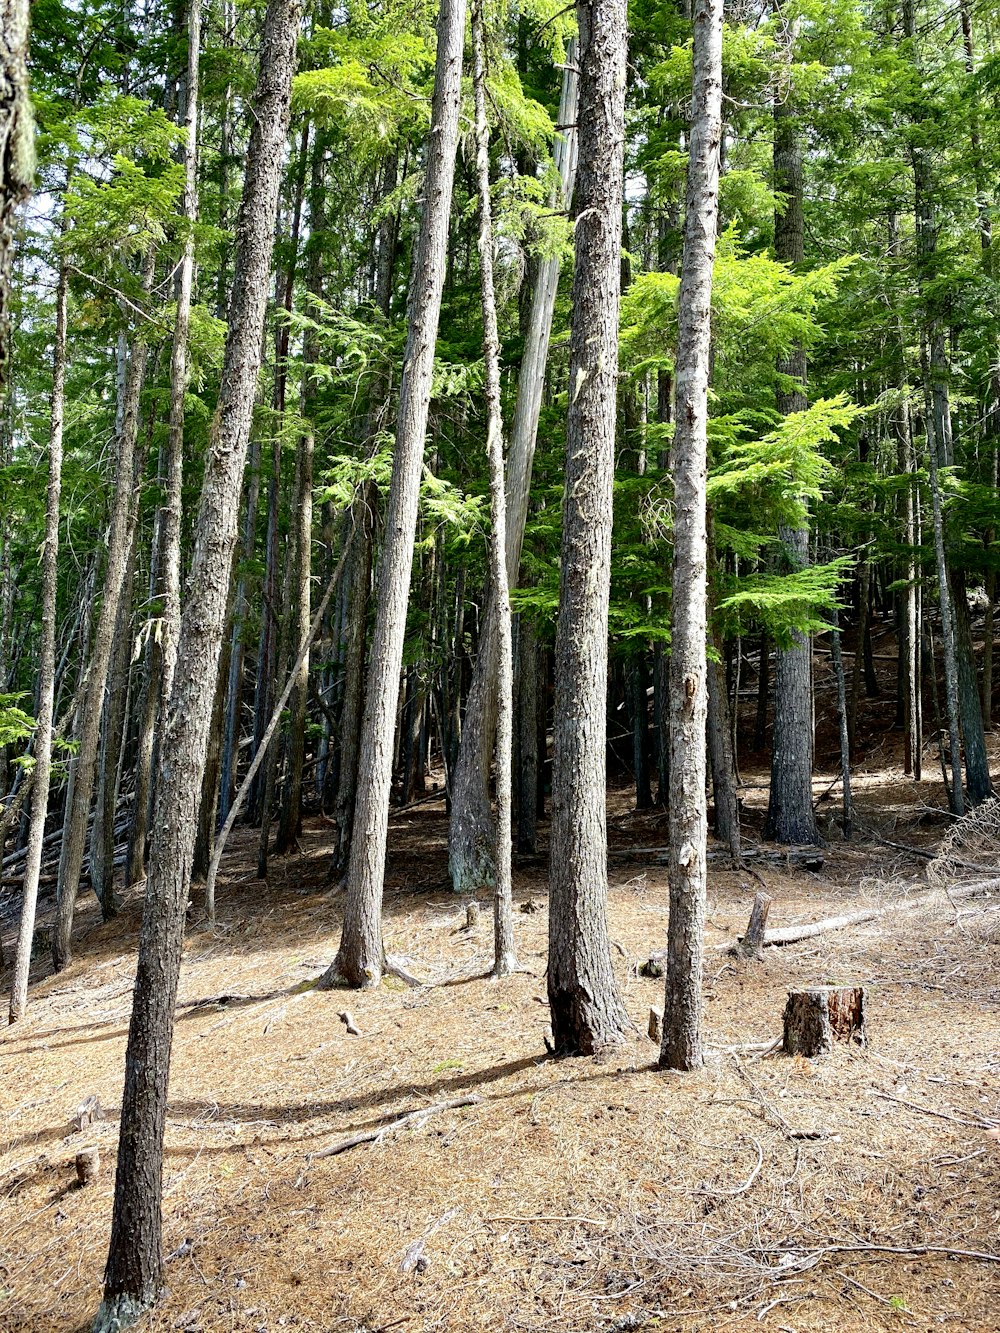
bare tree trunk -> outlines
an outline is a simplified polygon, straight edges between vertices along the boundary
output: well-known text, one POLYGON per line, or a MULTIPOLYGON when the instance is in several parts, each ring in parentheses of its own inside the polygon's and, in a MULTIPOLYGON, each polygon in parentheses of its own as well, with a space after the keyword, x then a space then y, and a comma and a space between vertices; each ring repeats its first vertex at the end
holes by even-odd
POLYGON ((345 684, 340 727, 340 766, 334 812, 337 830, 332 869, 335 874, 341 875, 348 868, 357 787, 365 681, 364 662, 371 589, 376 493, 374 485, 368 484, 353 506, 356 524, 351 567, 344 673, 345 684))
MULTIPOLYGON (((795 630, 790 646, 776 649, 773 741, 770 790, 765 835, 781 843, 814 842, 817 836, 812 804, 813 733, 811 636, 795 630)), ((775 213, 774 257, 789 264, 802 264, 804 255, 803 188, 802 150, 796 127, 795 112, 786 99, 777 100, 774 107, 774 139, 773 160, 775 189, 785 196, 784 210, 775 213)), ((807 368, 805 349, 798 346, 778 367, 779 373, 799 382, 791 391, 778 390, 777 409, 784 415, 804 410, 808 406, 804 390, 807 368)), ((778 532, 787 562, 793 571, 809 565, 808 528, 796 531, 783 526, 778 532)))
POLYGON ((845 840, 850 840, 853 830, 853 815, 850 762, 851 748, 848 727, 846 685, 841 646, 838 612, 835 607, 831 613, 831 652, 837 691, 837 712, 841 770, 842 796, 842 829, 845 840))
POLYGON ((478 239, 482 315, 484 328, 485 393, 487 416, 487 452, 492 526, 489 543, 489 581, 496 622, 499 662, 496 677, 496 786, 494 919, 495 951, 493 977, 510 976, 517 968, 512 912, 511 825, 511 802, 513 727, 513 646, 506 550, 507 516, 504 472, 499 340, 493 273, 493 240, 489 170, 489 133, 486 109, 486 69, 483 0, 473 0, 472 13, 475 114, 476 166, 480 220, 478 239))
MULTIPOLYGON (((116 478, 113 488, 106 573, 103 597, 88 668, 85 693, 81 709, 80 746, 74 762, 73 798, 67 804, 58 880, 56 920, 52 936, 52 957, 57 971, 70 962, 72 925, 84 854, 91 801, 96 777, 100 724, 118 611, 126 576, 136 514, 134 498, 134 463, 140 399, 147 361, 146 330, 141 324, 135 331, 128 368, 121 431, 116 452, 116 478)), ((152 282, 154 255, 151 249, 146 258, 144 282, 147 292, 152 282)))
POLYGON ((27 64, 30 20, 29 0, 4 0, 0 9, 0 388, 5 384, 9 333, 9 299, 16 210, 31 191, 35 175, 34 120, 29 93, 27 64))
MULTIPOLYGON (((449 837, 449 869, 455 891, 471 893, 496 880, 492 852, 494 841, 488 786, 496 720, 494 686, 498 648, 496 616, 492 601, 487 602, 453 781, 449 837)), ((536 279, 518 382, 518 392, 507 462, 507 525, 506 554, 508 585, 516 587, 529 500, 533 463, 550 336, 561 263, 559 254, 541 261, 536 279)), ((555 164, 560 176, 559 196, 551 200, 552 208, 571 207, 577 166, 577 108, 579 79, 574 42, 570 44, 564 69, 558 123, 562 130, 554 147, 555 164)))
POLYGON ((663 1032, 659 1063, 662 1068, 691 1071, 703 1065, 701 985, 706 885, 706 626, 707 570, 706 505, 708 394, 710 363, 712 272, 717 234, 721 130, 723 0, 694 0, 693 90, 676 366, 676 428, 671 450, 674 498, 673 621, 671 643, 671 757, 669 835, 670 910, 663 1032))
POLYGON ((222 642, 241 485, 258 374, 280 178, 287 132, 300 10, 295 0, 269 0, 263 31, 260 71, 254 102, 242 201, 236 231, 236 265, 219 405, 206 465, 187 600, 178 641, 178 658, 185 670, 177 675, 163 733, 164 762, 159 783, 126 1065, 112 1227, 102 1306, 94 1324, 95 1333, 111 1333, 130 1324, 155 1301, 161 1273, 161 1199, 164 1131, 174 1014, 199 795, 207 748, 210 716, 222 642))
POLYGON ((194 270, 194 227, 198 211, 197 188, 197 138, 199 103, 199 74, 201 15, 201 0, 187 0, 188 56, 185 82, 184 127, 184 188, 182 214, 187 231, 177 282, 175 323, 170 366, 170 402, 167 456, 167 483, 163 511, 163 654, 160 716, 164 717, 173 686, 181 612, 180 560, 182 487, 183 483, 183 441, 188 345, 194 270))
POLYGON ((466 0, 442 0, 439 17, 434 95, 427 157, 424 210, 412 281, 408 339, 404 359, 392 476, 380 566, 376 621, 366 693, 362 748, 344 922, 338 955, 323 978, 328 987, 341 980, 352 986, 377 986, 384 966, 381 913, 396 710, 435 347, 446 265, 449 218, 458 138, 466 0))
POLYGON ((9 1020, 12 1024, 23 1016, 27 1001, 27 991, 50 782, 54 704, 59 523, 65 386, 68 274, 65 262, 60 264, 56 294, 56 316, 49 446, 49 471, 46 504, 45 541, 42 554, 42 632, 37 725, 34 736, 33 795, 22 894, 21 912, 11 988, 9 1020))
POLYGON ((591 1054, 623 1044, 631 1025, 614 980, 607 927, 606 704, 613 485, 615 446, 627 28, 625 0, 582 0, 578 5, 580 73, 579 130, 580 147, 569 381, 570 386, 556 651, 548 973, 548 991, 554 1050, 569 1054, 591 1054))
POLYGON ((514 769, 518 784, 517 815, 517 849, 520 854, 533 855, 537 852, 537 795, 539 778, 538 719, 538 651, 534 623, 522 615, 519 619, 517 641, 518 679, 517 741, 518 759, 514 769))
POLYGON ((295 641, 296 651, 301 657, 293 692, 288 735, 287 763, 277 841, 278 853, 287 852, 296 845, 301 822, 301 799, 306 717, 309 683, 309 649, 303 656, 300 651, 306 643, 309 634, 311 615, 312 495, 315 435, 309 426, 299 441, 298 483, 293 512, 297 528, 295 547, 297 580, 295 641))

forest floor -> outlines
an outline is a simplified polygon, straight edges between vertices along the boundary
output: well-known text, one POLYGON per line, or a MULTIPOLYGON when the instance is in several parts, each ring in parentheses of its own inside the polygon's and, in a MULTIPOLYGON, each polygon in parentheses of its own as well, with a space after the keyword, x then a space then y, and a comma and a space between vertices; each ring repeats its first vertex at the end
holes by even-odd
MULTIPOLYGON (((531 1330, 723 1330, 1000 1329, 1000 1168, 1000 946, 996 933, 964 929, 946 895, 928 895, 919 909, 891 906, 926 890, 926 863, 885 847, 871 833, 934 849, 946 828, 937 774, 916 785, 877 748, 855 779, 861 833, 849 844, 833 834, 821 869, 811 873, 774 859, 751 861, 774 897, 770 926, 810 921, 872 901, 888 909, 877 920, 765 953, 763 962, 736 960, 725 949, 744 928, 758 881, 712 860, 706 970, 708 1063, 697 1075, 659 1073, 646 1031, 649 1007, 662 1004, 662 982, 638 976, 637 965, 666 940, 667 871, 654 850, 667 840, 663 812, 635 814, 628 790, 610 792, 611 885, 609 909, 616 972, 638 1035, 614 1061, 546 1058, 546 884, 543 859, 517 866, 515 928, 526 973, 501 982, 454 979, 489 964, 491 913, 467 930, 465 905, 444 886, 446 821, 436 798, 393 813, 386 889, 385 944, 431 983, 413 990, 394 980, 363 995, 314 989, 338 942, 341 899, 327 881, 330 826, 309 820, 297 855, 274 861, 269 884, 252 878, 255 834, 236 834, 225 862, 216 927, 192 919, 187 936, 172 1068, 163 1202, 168 1293, 145 1327, 197 1331, 531 1330), (824 982, 866 985, 870 1043, 814 1061, 738 1050, 779 1035, 787 990, 824 982), (335 1156, 317 1156, 345 1136, 385 1126, 404 1113, 464 1097, 476 1099, 335 1156), (350 1035, 337 1015, 349 1007, 361 1035, 350 1035)), ((97 1307, 110 1222, 117 1131, 140 902, 134 896, 116 922, 100 925, 92 895, 83 894, 73 966, 34 985, 28 1017, 0 1043, 0 1328, 6 1333, 82 1332, 97 1307), (74 1156, 87 1146, 99 1147, 103 1169, 90 1185, 75 1187, 74 1156), (107 1117, 78 1132, 70 1122, 88 1095, 99 1097, 107 1117)), ((744 832, 759 846, 767 773, 745 771, 744 832)), ((831 774, 816 777, 817 800, 830 785, 831 774)))

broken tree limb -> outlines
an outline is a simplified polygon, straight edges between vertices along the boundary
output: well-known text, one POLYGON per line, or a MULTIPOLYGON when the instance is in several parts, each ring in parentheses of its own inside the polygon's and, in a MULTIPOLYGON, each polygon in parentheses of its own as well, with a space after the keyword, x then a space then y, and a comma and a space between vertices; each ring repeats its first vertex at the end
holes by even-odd
POLYGON ((476 1093, 414 1110, 405 1114, 381 1127, 359 1133, 341 1140, 320 1152, 309 1154, 309 1160, 317 1160, 333 1156, 368 1142, 378 1142, 395 1131, 412 1126, 418 1129, 431 1116, 445 1111, 481 1103, 482 1097, 476 1093))
POLYGON ((881 914, 881 910, 870 908, 814 922, 766 930, 763 939, 763 946, 773 945, 779 946, 818 936, 822 934, 877 919, 881 914))

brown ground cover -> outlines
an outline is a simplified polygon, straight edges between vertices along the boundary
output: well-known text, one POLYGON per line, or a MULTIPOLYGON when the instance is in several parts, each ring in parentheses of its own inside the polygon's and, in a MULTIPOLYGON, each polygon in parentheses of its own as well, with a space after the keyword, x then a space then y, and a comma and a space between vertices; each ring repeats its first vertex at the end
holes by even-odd
MULTIPOLYGON (((147 1326, 183 1330, 524 1330, 1000 1328, 1000 1265, 979 1257, 913 1252, 922 1247, 1000 1254, 998 945, 988 932, 970 933, 942 893, 863 925, 738 962, 724 948, 744 926, 757 881, 713 860, 706 983, 710 1062, 694 1077, 659 1074, 645 1024, 663 983, 638 976, 636 965, 666 938, 666 871, 654 852, 612 856, 610 912, 616 969, 638 1032, 633 1045, 612 1063, 545 1058, 546 885, 541 861, 516 872, 517 922, 519 951, 532 972, 501 983, 461 979, 489 960, 490 914, 466 931, 464 904, 443 888, 444 806, 432 800, 393 816, 386 901, 386 944, 433 984, 412 990, 393 980, 371 994, 320 993, 311 987, 337 944, 340 902, 325 880, 329 826, 312 821, 298 854, 277 863, 269 886, 252 880, 252 836, 237 837, 228 855, 216 929, 192 921, 187 940, 172 1071, 164 1203, 168 1293, 147 1326), (738 1050, 779 1034, 786 989, 826 981, 867 985, 871 1044, 814 1062, 738 1050), (348 1134, 384 1126, 404 1112, 472 1094, 481 1099, 337 1156, 312 1157, 348 1134), (337 1013, 350 1008, 361 1035, 349 1035, 337 1013)), ((107 926, 81 898, 80 941, 72 968, 35 986, 28 1018, 0 1044, 0 1326, 8 1333, 84 1329, 97 1304, 108 1235, 138 901, 107 926), (99 1179, 74 1189, 74 1156, 94 1144, 103 1156, 99 1179), (75 1132, 70 1119, 85 1096, 99 1096, 108 1118, 75 1132)), ((870 840, 832 842, 820 872, 755 861, 773 896, 772 926, 926 892, 923 864, 870 840)), ((857 776, 861 822, 898 840, 935 845, 943 829, 934 782, 915 785, 883 767, 857 776)), ((611 845, 617 853, 664 843, 662 814, 634 815, 627 790, 611 793, 611 845)), ((766 774, 744 774, 747 829, 760 823, 766 774)))

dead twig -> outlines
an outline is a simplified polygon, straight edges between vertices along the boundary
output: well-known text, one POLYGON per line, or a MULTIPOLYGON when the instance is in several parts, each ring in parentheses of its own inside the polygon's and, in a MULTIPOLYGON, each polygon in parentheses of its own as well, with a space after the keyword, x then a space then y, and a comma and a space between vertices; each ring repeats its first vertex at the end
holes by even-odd
POLYGON ((411 1111, 381 1127, 350 1136, 321 1151, 307 1155, 310 1161, 317 1160, 333 1156, 368 1142, 379 1142, 390 1134, 400 1129, 408 1127, 420 1128, 429 1117, 444 1111, 481 1103, 482 1097, 477 1094, 472 1094, 411 1111))

